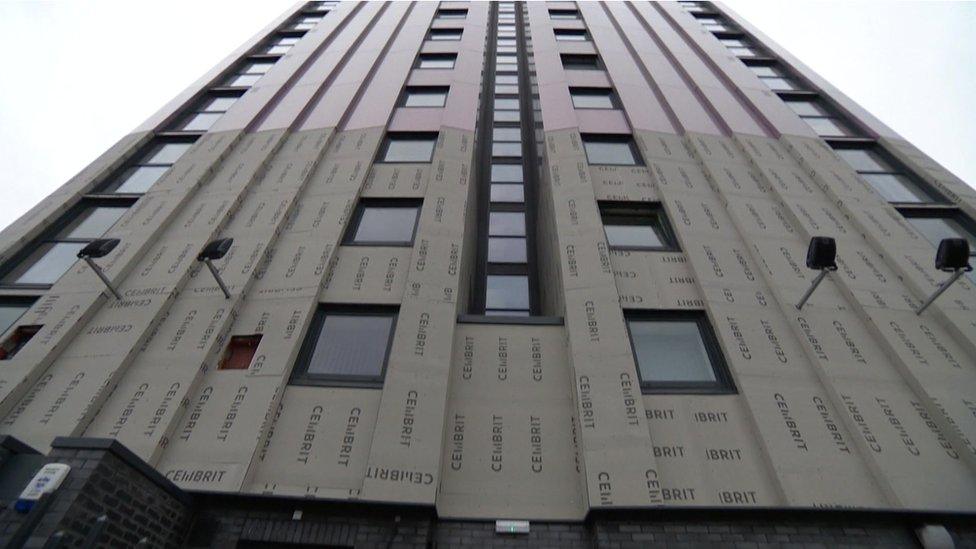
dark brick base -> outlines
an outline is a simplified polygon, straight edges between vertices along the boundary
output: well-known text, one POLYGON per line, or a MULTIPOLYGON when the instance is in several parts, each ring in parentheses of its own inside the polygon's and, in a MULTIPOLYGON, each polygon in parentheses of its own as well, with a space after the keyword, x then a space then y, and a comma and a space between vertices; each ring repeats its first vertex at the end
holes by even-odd
POLYGON ((527 535, 496 534, 492 521, 440 520, 432 507, 386 505, 253 496, 186 494, 115 441, 103 439, 57 439, 49 456, 43 456, 20 444, 0 438, 0 523, 0 547, 45 547, 55 536, 60 543, 46 547, 164 547, 269 548, 354 547, 362 549, 475 547, 588 549, 733 547, 741 549, 775 547, 788 548, 921 547, 915 529, 927 524, 944 526, 958 548, 976 548, 976 515, 825 509, 739 509, 665 508, 634 510, 594 510, 583 523, 533 522, 527 535), (41 464, 58 461, 72 466, 69 477, 55 495, 27 515, 10 509, 19 489, 41 464))

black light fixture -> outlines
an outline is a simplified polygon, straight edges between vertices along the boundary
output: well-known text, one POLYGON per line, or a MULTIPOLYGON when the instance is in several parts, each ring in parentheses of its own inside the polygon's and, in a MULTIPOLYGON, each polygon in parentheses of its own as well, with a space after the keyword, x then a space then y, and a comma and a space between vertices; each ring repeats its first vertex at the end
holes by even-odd
POLYGON ((224 238, 209 242, 198 255, 196 260, 204 262, 214 277, 225 297, 229 299, 231 295, 212 262, 223 258, 233 245, 233 238, 224 238))
POLYGON ((940 241, 935 262, 936 268, 942 271, 953 273, 923 304, 915 313, 919 315, 950 286, 967 271, 972 271, 972 267, 968 263, 970 251, 968 240, 962 238, 947 238, 940 241))
POLYGON ((799 311, 802 307, 829 272, 837 270, 836 259, 836 243, 834 238, 821 236, 816 236, 811 238, 808 248, 806 260, 806 264, 808 268, 820 271, 800 300, 796 307, 799 311))
POLYGON ((93 260, 107 255, 120 243, 120 239, 100 239, 92 241, 78 252, 77 257, 85 261, 108 288, 116 299, 121 299, 121 297, 111 284, 111 283, 102 270, 93 260))

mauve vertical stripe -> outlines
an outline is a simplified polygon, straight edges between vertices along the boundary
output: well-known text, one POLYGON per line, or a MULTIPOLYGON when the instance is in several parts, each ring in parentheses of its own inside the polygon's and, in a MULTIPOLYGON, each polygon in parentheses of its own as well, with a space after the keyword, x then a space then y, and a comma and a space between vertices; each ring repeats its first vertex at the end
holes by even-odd
MULTIPOLYGON (((725 117, 733 131, 739 132, 738 127, 746 128, 756 124, 763 132, 756 134, 765 136, 778 135, 778 131, 756 106, 747 99, 741 88, 741 84, 734 81, 720 66, 709 52, 723 49, 710 33, 692 32, 701 30, 700 24, 677 6, 665 6, 655 5, 658 12, 663 16, 701 62, 702 72, 715 82, 715 92, 710 97, 717 111, 725 117), (716 93, 723 89, 726 93, 716 93)), ((742 64, 736 59, 735 63, 742 64)))
POLYGON ((247 126, 247 131, 258 131, 283 128, 291 126, 300 112, 312 98, 315 92, 310 89, 296 90, 295 87, 308 75, 315 79, 319 79, 318 70, 320 64, 330 65, 329 76, 323 81, 323 85, 336 74, 336 68, 342 65, 344 59, 348 59, 355 54, 356 47, 364 38, 367 31, 386 8, 386 4, 368 4, 357 4, 355 10, 338 26, 330 32, 328 36, 277 91, 265 107, 247 126), (272 113, 283 108, 291 114, 272 117, 272 113), (269 123, 264 122, 270 118, 269 123), (310 70, 315 67, 315 71, 310 70))

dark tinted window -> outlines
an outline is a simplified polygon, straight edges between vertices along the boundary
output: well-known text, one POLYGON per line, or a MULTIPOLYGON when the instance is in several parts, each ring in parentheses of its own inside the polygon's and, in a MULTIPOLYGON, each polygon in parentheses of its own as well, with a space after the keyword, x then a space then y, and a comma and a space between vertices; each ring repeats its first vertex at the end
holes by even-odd
POLYGON ((449 87, 440 87, 412 86, 406 88, 403 104, 406 107, 444 107, 449 89, 449 87))
POLYGON ((399 206, 395 202, 391 201, 386 203, 372 204, 368 203, 362 204, 357 208, 355 223, 345 244, 372 245, 390 245, 403 246, 412 244, 420 205, 411 201, 399 206))
POLYGON ((647 392, 731 392, 732 384, 705 315, 698 313, 683 313, 662 312, 643 315, 628 316, 627 325, 642 387, 647 392))
POLYGON ((588 54, 561 54, 560 56, 564 69, 571 70, 592 70, 599 69, 598 57, 596 55, 588 54))
POLYGON ((29 284, 50 285, 55 283, 77 260, 77 253, 87 244, 83 243, 48 242, 41 245, 23 261, 4 277, 3 282, 7 284, 29 284))
POLYGON ((394 163, 398 162, 423 163, 431 161, 438 134, 388 134, 384 146, 381 162, 394 163))
POLYGON ((569 29, 555 29, 554 32, 556 40, 563 41, 586 41, 588 38, 585 30, 569 29))
POLYGON ((579 19, 579 15, 578 11, 574 10, 558 9, 550 9, 549 12, 550 18, 556 20, 568 20, 579 19))
POLYGON ((611 109, 615 107, 613 97, 613 93, 611 89, 599 88, 589 88, 571 87, 570 92, 574 107, 578 109, 611 109))
POLYGON ((486 310, 529 310, 529 296, 528 277, 521 275, 487 275, 486 310))
POLYGON ((425 69, 454 69, 456 58, 456 54, 419 54, 417 67, 425 69))
POLYGON ((605 165, 637 165, 641 163, 635 147, 629 136, 614 136, 594 135, 590 134, 582 136, 587 159, 590 164, 605 165))
POLYGON ((382 383, 396 316, 393 311, 347 310, 329 310, 321 307, 312 323, 292 378, 293 383, 331 385, 353 384, 378 385, 382 383))
POLYGON ((647 250, 652 251, 676 251, 678 247, 665 214, 659 204, 635 204, 631 205, 625 204, 600 204, 601 215, 609 245, 615 249, 647 250))
POLYGON ((438 41, 453 41, 460 40, 462 35, 462 29, 432 29, 427 37, 431 40, 438 41))
POLYGON ((15 298, 5 298, 0 300, 0 335, 3 335, 10 327, 14 325, 17 321, 31 306, 33 300, 23 300, 15 298))

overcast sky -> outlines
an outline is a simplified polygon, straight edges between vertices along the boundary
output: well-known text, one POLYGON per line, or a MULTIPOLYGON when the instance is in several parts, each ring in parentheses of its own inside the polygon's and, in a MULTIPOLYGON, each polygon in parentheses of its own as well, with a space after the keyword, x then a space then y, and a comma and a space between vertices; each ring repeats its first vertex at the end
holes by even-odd
MULTIPOLYGON (((97 0, 12 2, 0 0, 0 51, 6 52, 0 90, 0 204, 0 227, 5 227, 103 152, 292 4, 292 0, 230 1, 219 0, 150 2, 97 0)), ((773 0, 728 0, 729 5, 876 116, 970 184, 976 183, 976 2, 900 2, 773 0)))

